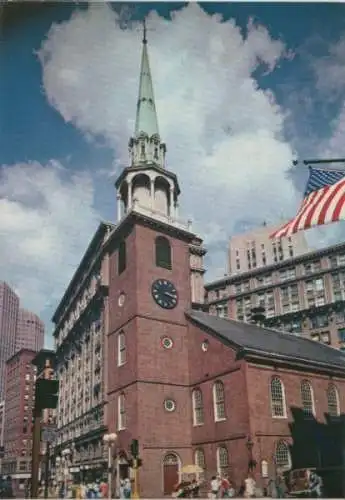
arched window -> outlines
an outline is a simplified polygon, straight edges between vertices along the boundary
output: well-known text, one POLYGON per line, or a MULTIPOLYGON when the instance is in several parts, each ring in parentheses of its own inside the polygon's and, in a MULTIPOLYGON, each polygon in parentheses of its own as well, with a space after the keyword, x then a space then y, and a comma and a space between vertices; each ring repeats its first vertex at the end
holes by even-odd
POLYGON ((118 397, 118 430, 122 430, 126 428, 126 419, 125 400, 125 395, 121 393, 118 397))
POLYGON ((302 406, 303 410, 306 415, 314 415, 315 411, 314 404, 313 390, 311 385, 309 381, 303 380, 301 383, 301 398, 302 406))
POLYGON ((335 385, 334 384, 330 384, 327 390, 328 411, 329 415, 329 416, 334 417, 339 416, 340 412, 339 397, 338 391, 335 385))
POLYGON ((162 236, 158 236, 155 241, 155 250, 156 262, 156 266, 159 267, 171 270, 172 268, 171 247, 170 243, 168 239, 162 236))
POLYGON ((196 425, 202 425, 204 422, 204 412, 203 401, 202 392, 200 389, 196 389, 192 392, 193 414, 193 424, 196 425))
POLYGON ((217 472, 222 476, 227 474, 229 466, 228 452, 226 447, 225 446, 221 446, 217 448, 217 472))
POLYGON ((118 274, 120 275, 126 268, 126 242, 123 240, 122 240, 119 245, 118 250, 118 274))
POLYGON ((218 421, 225 420, 226 416, 225 409, 225 401, 224 386, 222 382, 217 380, 214 384, 213 389, 214 412, 215 421, 218 421))
POLYGON ((270 384, 271 407, 272 413, 272 417, 279 418, 286 418, 286 408, 285 393, 282 381, 277 377, 273 377, 270 384))
POLYGON ((121 366, 126 363, 126 343, 125 334, 122 332, 118 334, 118 366, 121 366))
MULTIPOLYGON (((199 467, 205 472, 206 468, 206 464, 204 451, 201 449, 196 449, 194 455, 194 461, 195 465, 199 467)), ((204 472, 203 475, 204 477, 204 472)))
POLYGON ((279 441, 276 446, 275 459, 276 466, 281 469, 285 470, 289 470, 291 467, 291 457, 290 453, 289 446, 285 441, 279 441))

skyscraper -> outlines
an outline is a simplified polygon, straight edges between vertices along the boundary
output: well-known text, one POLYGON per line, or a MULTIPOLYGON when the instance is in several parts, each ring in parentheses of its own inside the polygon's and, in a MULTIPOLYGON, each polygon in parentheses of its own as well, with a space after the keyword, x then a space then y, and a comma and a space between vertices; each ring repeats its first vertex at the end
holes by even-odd
POLYGON ((19 305, 19 299, 15 292, 10 287, 6 282, 0 282, 0 400, 4 399, 6 361, 15 354, 17 324, 19 305))
POLYGON ((229 274, 234 275, 238 275, 253 270, 285 261, 304 254, 310 251, 303 231, 288 237, 282 238, 278 241, 270 239, 270 235, 277 227, 264 225, 253 230, 245 233, 233 235, 230 239, 229 244, 229 274))
POLYGON ((38 316, 32 312, 25 309, 20 308, 18 312, 17 324, 16 343, 16 351, 23 349, 27 349, 32 350, 37 352, 43 348, 44 342, 44 324, 38 316))

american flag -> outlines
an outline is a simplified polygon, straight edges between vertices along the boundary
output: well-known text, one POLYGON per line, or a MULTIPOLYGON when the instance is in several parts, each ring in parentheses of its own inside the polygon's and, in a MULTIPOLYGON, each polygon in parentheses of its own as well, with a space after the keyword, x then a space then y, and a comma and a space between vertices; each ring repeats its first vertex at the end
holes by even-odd
POLYGON ((327 170, 319 168, 309 167, 309 176, 304 195, 304 198, 297 214, 294 218, 270 235, 270 239, 277 239, 291 235, 299 231, 305 230, 317 226, 327 224, 341 220, 345 220, 345 171, 335 170, 327 170))

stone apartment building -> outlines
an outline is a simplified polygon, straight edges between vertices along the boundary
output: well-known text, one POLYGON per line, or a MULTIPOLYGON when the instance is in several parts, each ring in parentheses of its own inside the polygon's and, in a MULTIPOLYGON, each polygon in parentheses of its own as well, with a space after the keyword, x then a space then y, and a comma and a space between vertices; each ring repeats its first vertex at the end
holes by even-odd
POLYGON ((266 320, 265 324, 270 327, 295 333, 335 347, 341 348, 345 347, 345 319, 344 315, 345 285, 345 243, 308 253, 268 266, 246 272, 239 275, 225 277, 205 285, 205 299, 208 305, 210 313, 248 322, 251 320, 251 309, 260 306, 265 309, 266 320))

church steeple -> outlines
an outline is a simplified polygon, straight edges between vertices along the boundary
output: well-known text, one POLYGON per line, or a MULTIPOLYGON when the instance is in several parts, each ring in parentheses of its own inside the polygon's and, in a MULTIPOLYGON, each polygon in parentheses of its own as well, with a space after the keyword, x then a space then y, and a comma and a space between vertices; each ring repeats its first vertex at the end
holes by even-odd
POLYGON ((165 167, 165 160, 166 146, 160 141, 157 115, 153 87, 151 72, 149 62, 146 26, 145 20, 143 26, 142 56, 141 61, 139 91, 138 96, 136 118, 134 135, 129 142, 129 150, 131 158, 131 166, 137 166, 153 164, 161 168, 165 167))

